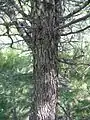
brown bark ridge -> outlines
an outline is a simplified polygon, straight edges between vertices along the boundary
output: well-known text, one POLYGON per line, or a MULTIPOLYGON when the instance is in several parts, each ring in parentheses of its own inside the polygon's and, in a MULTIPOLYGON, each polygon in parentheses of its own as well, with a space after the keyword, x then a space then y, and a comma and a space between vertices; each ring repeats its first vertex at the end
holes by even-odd
MULTIPOLYGON (((34 86, 35 90, 34 97, 34 114, 32 119, 35 120, 55 120, 56 109, 57 97, 57 89, 58 73, 56 57, 58 53, 58 42, 59 34, 57 30, 55 33, 54 28, 58 25, 58 21, 57 16, 61 13, 57 10, 56 3, 57 5, 57 0, 52 0, 48 1, 44 0, 43 1, 37 0, 38 1, 33 3, 34 6, 31 11, 33 12, 32 16, 33 20, 32 25, 33 31, 32 35, 33 39, 33 63, 34 71, 33 69, 34 77, 34 86)), ((60 6, 60 1, 59 4, 60 6)), ((31 120, 31 118, 29 119, 31 120)))

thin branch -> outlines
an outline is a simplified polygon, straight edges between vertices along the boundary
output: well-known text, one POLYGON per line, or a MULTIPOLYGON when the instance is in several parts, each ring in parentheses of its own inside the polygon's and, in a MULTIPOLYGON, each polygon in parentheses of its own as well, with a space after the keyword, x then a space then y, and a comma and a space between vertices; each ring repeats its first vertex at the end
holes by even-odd
POLYGON ((64 107, 59 103, 57 103, 62 109, 66 115, 69 119, 70 120, 72 120, 70 116, 68 114, 64 107))
POLYGON ((57 61, 63 63, 70 65, 76 65, 76 63, 71 59, 59 58, 57 58, 57 61))
POLYGON ((90 66, 90 63, 78 63, 73 60, 74 59, 70 59, 60 58, 62 59, 58 58, 57 57, 57 61, 68 65, 76 65, 74 66, 79 65, 90 66))
POLYGON ((60 35, 63 36, 67 36, 67 35, 79 33, 85 31, 83 30, 88 30, 86 29, 90 28, 90 25, 86 27, 77 31, 72 32, 74 31, 66 33, 60 35))
MULTIPOLYGON (((14 34, 8 34, 11 36, 20 36, 20 34, 16 34, 12 33, 14 34)), ((0 35, 1 36, 9 36, 5 33, 1 34, 0 35)))
POLYGON ((85 20, 90 17, 90 13, 89 13, 84 16, 77 19, 73 20, 70 22, 62 26, 57 27, 54 29, 55 31, 61 29, 68 27, 73 24, 78 23, 76 22, 80 22, 84 20, 85 20))
MULTIPOLYGON (((18 4, 15 4, 17 3, 13 0, 14 7, 16 8, 16 9, 22 16, 27 18, 28 16, 18 5, 18 4)), ((20 6, 21 2, 19 2, 19 4, 20 6)), ((17 0, 19 1, 21 0, 17 0)), ((30 19, 30 18, 29 17, 29 19, 30 19)))
POLYGON ((76 9, 74 11, 63 17, 65 20, 71 17, 75 14, 79 12, 89 4, 89 1, 86 1, 83 5, 76 9))

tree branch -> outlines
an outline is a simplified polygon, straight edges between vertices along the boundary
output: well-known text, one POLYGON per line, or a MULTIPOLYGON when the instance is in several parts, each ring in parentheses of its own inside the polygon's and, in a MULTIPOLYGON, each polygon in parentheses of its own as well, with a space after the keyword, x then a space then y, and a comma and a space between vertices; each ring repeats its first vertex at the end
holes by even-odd
POLYGON ((54 30, 54 31, 68 27, 73 24, 78 23, 76 22, 80 22, 84 20, 85 20, 90 17, 90 13, 89 13, 84 16, 77 19, 73 20, 70 22, 62 26, 56 27, 54 30))
POLYGON ((77 31, 72 32, 74 31, 66 33, 60 35, 63 36, 67 36, 67 35, 79 33, 85 31, 83 30, 88 30, 86 29, 90 28, 90 25, 86 27, 77 31))
POLYGON ((76 9, 74 11, 63 17, 64 20, 65 18, 65 20, 71 17, 75 14, 79 12, 89 4, 89 1, 86 1, 83 5, 76 9))
POLYGON ((90 63, 78 63, 76 62, 72 59, 60 58, 62 59, 58 58, 57 57, 57 61, 68 65, 79 65, 90 66, 90 63))
POLYGON ((73 120, 72 119, 68 114, 64 107, 58 102, 57 104, 61 107, 64 112, 69 119, 69 120, 73 120))

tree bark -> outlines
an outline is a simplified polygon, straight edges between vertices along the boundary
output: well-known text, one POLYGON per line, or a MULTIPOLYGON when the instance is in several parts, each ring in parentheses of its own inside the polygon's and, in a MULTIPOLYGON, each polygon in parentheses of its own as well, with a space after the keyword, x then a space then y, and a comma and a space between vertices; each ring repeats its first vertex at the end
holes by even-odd
POLYGON ((42 5, 38 0, 38 4, 33 4, 35 5, 33 11, 33 20, 32 25, 33 31, 32 35, 33 41, 33 61, 34 85, 35 92, 34 95, 34 113, 33 118, 29 118, 35 120, 55 120, 56 109, 57 97, 57 91, 58 75, 57 62, 56 58, 58 54, 58 40, 59 36, 58 31, 54 31, 54 29, 58 24, 57 15, 57 13, 55 17, 55 12, 57 12, 55 0, 52 0, 48 2, 48 4, 43 0, 43 1, 42 5), (38 6, 37 8, 38 5, 41 9, 38 10, 38 6))
MULTIPOLYGON (((34 76, 35 84, 34 82, 35 86, 35 112, 36 118, 33 119, 36 120, 55 120, 56 107, 57 97, 57 66, 56 57, 58 50, 57 52, 57 47, 55 39, 51 38, 52 39, 48 39, 48 37, 44 39, 39 38, 41 39, 36 38, 36 41, 34 45, 33 57, 34 59, 34 76)), ((44 31, 43 29, 42 32, 42 33, 40 37, 41 37, 44 31)), ((37 33, 38 36, 41 33, 37 33)), ((45 28, 46 27, 42 28, 45 29, 45 28)))
POLYGON ((48 42, 50 41, 45 40, 45 43, 37 45, 35 46, 34 57, 34 72, 35 88, 35 100, 34 98, 35 106, 35 113, 36 117, 35 120, 55 120, 56 107, 57 97, 57 66, 56 62, 55 57, 57 51, 54 49, 56 49, 55 45, 50 45, 52 44, 48 42))

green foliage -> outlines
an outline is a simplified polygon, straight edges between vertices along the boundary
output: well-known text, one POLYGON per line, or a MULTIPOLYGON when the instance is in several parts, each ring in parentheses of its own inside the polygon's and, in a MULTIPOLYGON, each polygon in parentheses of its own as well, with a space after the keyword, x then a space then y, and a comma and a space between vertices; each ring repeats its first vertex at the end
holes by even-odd
POLYGON ((32 87, 33 89, 32 82, 32 56, 28 56, 20 54, 13 50, 7 50, 9 51, 0 52, 0 119, 3 120, 8 120, 12 119, 13 115, 13 111, 15 107, 16 111, 16 116, 21 119, 23 119, 24 115, 28 113, 30 104, 30 94, 32 94, 32 87), (22 116, 23 114, 23 118, 22 116))
MULTIPOLYGON (((76 46, 72 51, 68 52, 65 51, 65 54, 64 52, 59 54, 61 59, 62 58, 64 57, 64 58, 68 59, 68 58, 72 60, 74 64, 72 65, 70 64, 60 63, 59 67, 60 71, 60 73, 63 77, 64 84, 62 84, 62 88, 61 86, 59 93, 60 98, 59 101, 61 106, 59 106, 59 110, 58 114, 63 114, 64 116, 68 116, 72 118, 74 120, 89 120, 90 112, 90 67, 89 63, 90 59, 90 50, 89 43, 84 43, 83 48, 81 48, 81 45, 76 45, 76 46)), ((71 62, 70 60, 69 62, 71 62)))

